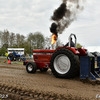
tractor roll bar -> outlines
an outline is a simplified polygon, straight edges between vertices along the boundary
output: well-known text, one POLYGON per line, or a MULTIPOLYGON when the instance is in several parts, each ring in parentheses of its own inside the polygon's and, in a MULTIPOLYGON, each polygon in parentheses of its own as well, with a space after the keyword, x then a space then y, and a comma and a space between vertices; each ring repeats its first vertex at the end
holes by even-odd
POLYGON ((76 47, 76 42, 77 40, 76 35, 71 33, 69 37, 69 47, 71 47, 71 42, 70 44, 71 40, 70 42, 72 36, 74 36, 75 40, 75 49, 76 47))

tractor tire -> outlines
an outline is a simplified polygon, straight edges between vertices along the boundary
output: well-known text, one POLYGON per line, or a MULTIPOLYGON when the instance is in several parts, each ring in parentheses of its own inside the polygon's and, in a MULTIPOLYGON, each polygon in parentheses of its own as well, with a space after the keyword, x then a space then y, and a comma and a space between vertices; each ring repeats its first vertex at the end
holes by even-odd
POLYGON ((21 62, 21 58, 19 57, 16 59, 20 62, 21 62))
POLYGON ((60 78, 68 78, 68 79, 76 77, 78 74, 79 76, 80 64, 79 57, 72 52, 71 50, 64 48, 57 50, 52 56, 50 62, 50 67, 52 72, 55 77, 60 78))
POLYGON ((42 72, 45 72, 49 69, 47 68, 40 68, 41 73, 42 72))
POLYGON ((37 69, 37 66, 35 62, 28 62, 26 66, 26 71, 29 73, 35 73, 37 69))
POLYGON ((15 57, 16 62, 17 61, 20 61, 20 57, 15 57))
POLYGON ((14 61, 16 61, 17 60, 15 56, 14 57, 14 61))

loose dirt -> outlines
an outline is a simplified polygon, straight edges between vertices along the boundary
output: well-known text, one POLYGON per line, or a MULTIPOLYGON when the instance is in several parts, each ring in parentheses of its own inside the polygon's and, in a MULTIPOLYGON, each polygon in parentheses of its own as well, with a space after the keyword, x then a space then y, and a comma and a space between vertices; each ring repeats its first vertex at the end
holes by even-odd
POLYGON ((95 84, 93 85, 89 83, 80 81, 79 77, 78 77, 74 79, 66 79, 54 78, 56 77, 52 74, 50 69, 46 72, 42 72, 38 71, 34 74, 30 74, 26 72, 26 70, 25 66, 17 64, 6 64, 0 63, 0 98, 4 97, 2 98, 5 100, 96 100, 96 95, 98 94, 99 96, 100 92, 100 86, 99 84, 95 84))

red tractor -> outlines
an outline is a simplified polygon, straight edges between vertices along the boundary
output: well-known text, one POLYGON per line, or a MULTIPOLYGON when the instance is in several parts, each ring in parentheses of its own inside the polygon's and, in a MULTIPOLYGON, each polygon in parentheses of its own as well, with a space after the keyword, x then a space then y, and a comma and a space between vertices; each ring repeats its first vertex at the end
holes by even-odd
POLYGON ((24 61, 24 65, 26 65, 26 69, 28 73, 35 73, 37 69, 38 69, 43 72, 45 72, 50 68, 54 76, 60 78, 71 78, 75 77, 80 74, 80 78, 82 79, 86 79, 87 77, 92 80, 97 80, 95 79, 100 77, 99 76, 95 71, 94 67, 95 65, 94 66, 95 61, 94 60, 94 56, 92 54, 88 53, 86 49, 82 48, 76 49, 76 38, 75 34, 71 34, 69 37, 69 46, 67 47, 60 47, 54 50, 55 49, 50 50, 50 49, 41 50, 37 49, 39 50, 33 50, 33 55, 34 61, 24 61), (75 39, 75 47, 70 47, 70 40, 73 35, 75 39))

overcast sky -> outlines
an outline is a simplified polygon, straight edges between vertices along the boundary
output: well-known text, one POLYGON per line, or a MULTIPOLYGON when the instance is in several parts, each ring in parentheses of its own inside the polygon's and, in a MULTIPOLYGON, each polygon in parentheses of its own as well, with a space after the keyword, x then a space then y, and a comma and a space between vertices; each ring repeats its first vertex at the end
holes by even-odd
MULTIPOLYGON (((63 2, 60 0, 0 0, 0 30, 3 31, 4 29, 8 29, 9 32, 19 33, 25 35, 25 36, 31 32, 35 32, 38 31, 45 35, 46 36, 50 36, 51 34, 49 30, 50 27, 52 22, 50 19, 50 18, 53 14, 54 10, 59 7, 59 5, 63 2)), ((72 33, 76 34, 77 38, 77 42, 84 46, 84 47, 91 46, 100 46, 100 0, 86 0, 86 3, 83 5, 85 6, 83 11, 82 12, 78 14, 77 19, 67 28, 65 30, 62 34, 57 37, 63 42, 64 45, 68 40, 68 36, 69 38, 70 33, 72 33)))

